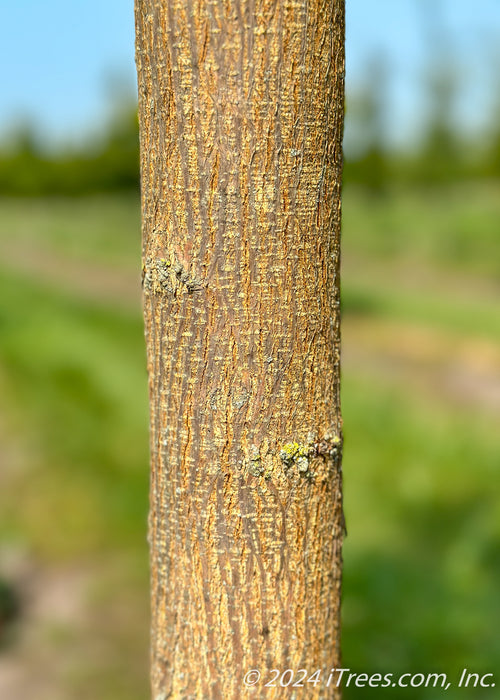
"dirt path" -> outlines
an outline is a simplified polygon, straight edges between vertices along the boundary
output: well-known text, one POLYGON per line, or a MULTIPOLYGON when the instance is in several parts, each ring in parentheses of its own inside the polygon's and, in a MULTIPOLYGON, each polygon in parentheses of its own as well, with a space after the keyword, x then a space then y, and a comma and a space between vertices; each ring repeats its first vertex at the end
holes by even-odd
POLYGON ((464 304, 493 305, 498 306, 500 295, 500 278, 484 277, 454 269, 434 266, 431 262, 397 258, 388 260, 380 259, 369 259, 361 255, 343 254, 342 263, 342 279, 346 282, 352 281, 378 289, 390 290, 396 293, 400 290, 417 295, 423 293, 439 298, 444 297, 459 306, 464 304))
POLYGON ((342 363, 345 370, 377 376, 387 382, 402 384, 415 391, 430 394, 453 403, 471 406, 497 413, 500 408, 500 346, 490 341, 446 332, 424 326, 377 318, 347 317, 343 323, 342 363))

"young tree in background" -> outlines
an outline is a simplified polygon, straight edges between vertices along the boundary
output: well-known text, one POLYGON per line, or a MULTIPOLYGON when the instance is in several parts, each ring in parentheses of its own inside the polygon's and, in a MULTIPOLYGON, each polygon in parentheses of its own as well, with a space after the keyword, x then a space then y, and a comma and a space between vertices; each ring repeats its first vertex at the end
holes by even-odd
POLYGON ((339 244, 344 55, 344 0, 136 0, 136 52, 140 106, 144 307, 150 387, 152 468, 150 530, 152 603, 152 685, 154 698, 273 698, 282 691, 264 686, 274 669, 290 669, 323 670, 320 683, 306 683, 307 697, 338 697, 334 682, 326 689, 328 671, 339 664, 339 609, 342 529, 341 478, 341 424, 339 402, 339 244), (262 680, 248 691, 243 678, 250 669, 259 669, 262 680))

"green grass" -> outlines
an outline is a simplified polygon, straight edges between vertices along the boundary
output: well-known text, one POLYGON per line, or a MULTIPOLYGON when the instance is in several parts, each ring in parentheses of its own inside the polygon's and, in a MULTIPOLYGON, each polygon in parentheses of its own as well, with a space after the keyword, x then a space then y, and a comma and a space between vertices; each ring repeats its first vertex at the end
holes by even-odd
MULTIPOLYGON (((453 410, 438 401, 432 406, 421 397, 405 394, 403 388, 393 389, 380 382, 344 375, 343 408, 346 437, 344 464, 346 519, 349 533, 344 550, 343 660, 348 668, 369 673, 442 672, 458 678, 463 668, 493 672, 500 652, 500 643, 496 631, 500 616, 500 603, 497 592, 500 581, 500 507, 496 485, 498 478, 499 448, 493 419, 472 416, 467 410, 453 410)), ((429 691, 413 690, 412 697, 433 697, 429 691)), ((364 697, 361 690, 346 691, 346 697, 364 697)), ((449 688, 446 696, 460 698, 460 691, 449 688)), ((383 691, 370 690, 370 696, 382 697, 383 691)))
POLYGON ((394 190, 387 195, 379 197, 369 196, 360 189, 345 187, 343 202, 344 249, 384 263, 387 259, 410 260, 412 264, 437 265, 443 271, 453 269, 470 274, 478 274, 498 279, 500 268, 498 222, 500 218, 499 182, 477 183, 472 182, 459 186, 444 186, 439 188, 394 190))
POLYGON ((0 362, 3 378, 3 409, 8 408, 10 425, 22 449, 27 449, 29 476, 17 484, 25 507, 21 509, 4 492, 4 526, 12 533, 25 536, 44 556, 60 555, 71 556, 95 552, 96 548, 114 548, 124 537, 127 542, 143 542, 146 517, 148 473, 147 393, 142 324, 141 318, 108 311, 48 289, 34 281, 2 271, 0 283, 2 341, 0 347, 0 362))
MULTIPOLYGON (((146 530, 148 465, 147 385, 142 322, 137 311, 114 308, 112 300, 93 301, 79 289, 60 288, 58 279, 30 272, 7 259, 0 275, 0 431, 6 456, 0 495, 0 535, 5 543, 26 547, 48 566, 82 562, 117 562, 118 575, 106 573, 99 596, 103 619, 89 626, 89 633, 103 635, 108 651, 101 666, 86 661, 68 682, 81 689, 73 697, 146 697, 144 642, 148 615, 128 617, 132 609, 142 610, 147 597, 146 530)), ((348 536, 345 547, 343 664, 359 672, 446 672, 458 676, 462 668, 494 673, 500 653, 497 629, 500 623, 500 502, 497 484, 500 456, 495 413, 423 391, 396 378, 390 383, 373 368, 361 366, 344 371, 342 396, 346 440, 344 469, 348 536)), ((373 199, 356 190, 346 190, 344 201, 344 253, 343 300, 345 317, 353 324, 362 319, 402 321, 464 338, 482 339, 496 348, 500 335, 500 318, 494 293, 498 262, 498 226, 500 202, 494 186, 431 193, 399 192, 395 198, 373 199)), ((3 220, 0 245, 42 250, 85 267, 95 262, 128 272, 139 267, 139 202, 119 197, 74 200, 2 201, 3 220)), ((351 688, 345 698, 381 697, 381 691, 351 688)), ((407 691, 414 698, 436 698, 429 689, 407 691)), ((457 690, 449 689, 448 698, 463 697, 457 690)))
MULTIPOLYGON (((344 461, 346 518, 349 532, 344 551, 343 655, 345 667, 369 673, 444 672, 456 680, 463 669, 494 673, 500 653, 497 629, 500 622, 500 604, 497 593, 500 583, 500 499, 497 485, 500 447, 497 437, 497 413, 441 397, 438 390, 419 393, 418 383, 389 382, 373 370, 360 367, 358 372, 344 371, 342 393, 346 441, 344 461)), ((482 339, 498 349, 500 326, 497 295, 500 203, 496 185, 469 189, 444 189, 433 192, 398 192, 391 198, 373 198, 347 188, 344 199, 343 249, 344 253, 343 308, 352 325, 357 319, 390 320, 429 329, 459 339, 482 339)), ((345 698, 385 697, 386 690, 348 689, 345 698)), ((424 699, 441 697, 442 691, 412 688, 406 694, 424 699)), ((451 687, 446 697, 459 698, 466 691, 451 687)), ((495 697, 495 690, 481 690, 481 697, 495 697)))
MULTIPOLYGON (((142 320, 137 312, 126 313, 107 304, 94 303, 20 272, 0 269, 0 430, 2 437, 2 487, 0 491, 0 539, 3 547, 28 557, 37 570, 50 571, 64 579, 66 569, 92 573, 101 590, 99 600, 86 603, 89 613, 83 622, 46 623, 38 632, 48 659, 57 658, 58 674, 64 676, 65 695, 76 700, 92 695, 106 700, 147 698, 148 573, 146 536, 149 482, 147 384, 142 320), (102 650, 96 659, 95 646, 102 650)), ((80 594, 72 592, 69 582, 67 596, 78 601, 80 594)), ((98 227, 99 209, 95 209, 95 223, 98 227)), ((37 590, 37 577, 29 585, 37 590)), ((48 220, 51 205, 45 202, 48 220)), ((56 219, 61 210, 56 204, 56 219)))

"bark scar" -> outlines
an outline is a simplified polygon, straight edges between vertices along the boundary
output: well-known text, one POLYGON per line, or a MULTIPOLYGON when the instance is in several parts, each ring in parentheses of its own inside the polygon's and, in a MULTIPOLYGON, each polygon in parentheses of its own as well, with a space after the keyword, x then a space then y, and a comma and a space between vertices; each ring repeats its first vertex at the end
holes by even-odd
POLYGON ((145 292, 158 295, 165 294, 171 294, 176 297, 179 292, 184 290, 190 293, 202 290, 208 284, 188 271, 177 259, 159 258, 148 257, 142 267, 142 285, 145 292))

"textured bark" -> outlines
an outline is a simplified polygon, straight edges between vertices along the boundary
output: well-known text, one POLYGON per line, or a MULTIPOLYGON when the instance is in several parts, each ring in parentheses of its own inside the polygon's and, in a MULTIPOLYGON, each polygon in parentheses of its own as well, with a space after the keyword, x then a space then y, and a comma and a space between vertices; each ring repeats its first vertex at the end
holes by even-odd
POLYGON ((341 425, 339 401, 339 240, 344 54, 344 0, 136 0, 137 61, 140 108, 143 233, 143 283, 151 414, 151 500, 150 531, 152 603, 152 685, 154 698, 273 698, 292 691, 263 686, 275 668, 326 672, 321 683, 294 688, 295 697, 338 697, 334 684, 325 687, 330 668, 339 666, 339 611, 342 530, 341 479, 341 425), (260 669, 262 682, 246 690, 242 677, 250 669, 260 669))

